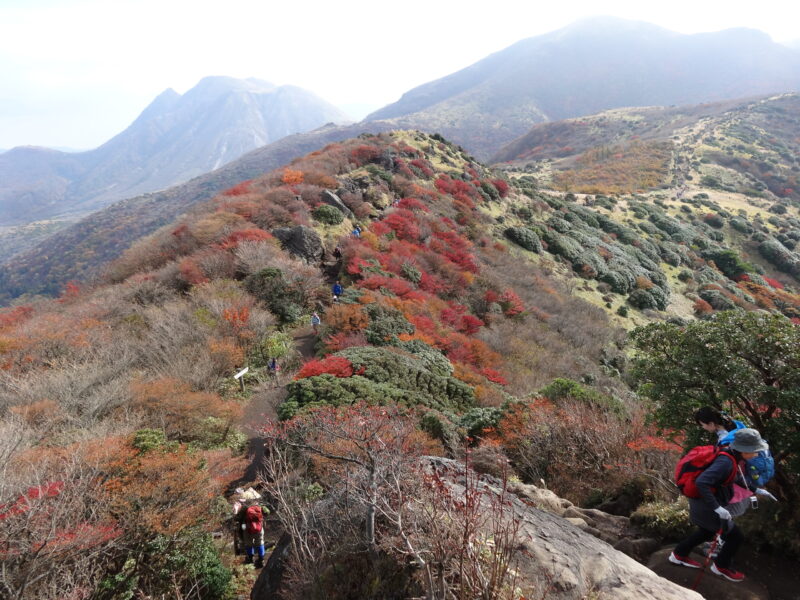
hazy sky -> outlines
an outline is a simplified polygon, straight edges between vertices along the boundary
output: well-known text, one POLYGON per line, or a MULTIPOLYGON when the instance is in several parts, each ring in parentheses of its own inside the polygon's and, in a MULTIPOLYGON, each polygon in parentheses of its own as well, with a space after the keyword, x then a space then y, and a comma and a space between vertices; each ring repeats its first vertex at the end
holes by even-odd
POLYGON ((639 0, 557 0, 553 2, 530 0, 403 0, 385 3, 379 0, 85 0, 0 0, 0 150, 23 144, 93 148, 126 128, 154 97, 169 86, 182 94, 207 75, 255 77, 277 84, 294 84, 312 91, 357 117, 396 100, 406 90, 464 67, 519 40, 559 28, 579 18, 600 13, 651 22, 685 34, 744 26, 765 30, 776 42, 800 38, 800 0, 672 0, 658 3, 639 0))

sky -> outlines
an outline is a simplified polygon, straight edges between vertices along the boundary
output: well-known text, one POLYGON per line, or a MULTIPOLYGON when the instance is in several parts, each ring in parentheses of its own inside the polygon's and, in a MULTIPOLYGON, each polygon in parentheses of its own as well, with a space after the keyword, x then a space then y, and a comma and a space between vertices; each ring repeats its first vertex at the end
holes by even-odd
POLYGON ((277 85, 293 84, 308 89, 356 118, 398 99, 406 90, 456 71, 518 41, 566 26, 577 19, 601 14, 650 22, 680 33, 699 33, 735 27, 759 28, 778 42, 800 39, 800 3, 796 0, 672 0, 658 3, 635 0, 558 0, 552 3, 533 0, 407 0, 388 2, 369 0, 210 0, 0 0, 0 150, 24 144, 85 150, 96 147, 126 128, 158 94, 169 87, 183 94, 205 76, 257 77, 277 85))

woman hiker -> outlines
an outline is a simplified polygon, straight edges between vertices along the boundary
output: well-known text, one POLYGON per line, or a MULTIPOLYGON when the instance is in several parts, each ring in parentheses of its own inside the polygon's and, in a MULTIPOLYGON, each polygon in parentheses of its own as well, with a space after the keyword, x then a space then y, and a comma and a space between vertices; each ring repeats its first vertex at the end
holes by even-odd
POLYGON ((711 572, 734 582, 744 581, 745 575, 731 567, 732 560, 744 538, 740 529, 734 524, 732 514, 725 508, 733 496, 733 482, 738 479, 740 485, 746 486, 741 469, 741 463, 756 456, 758 452, 768 448, 758 431, 750 428, 735 429, 733 440, 725 454, 720 454, 697 478, 695 482, 702 497, 689 499, 690 519, 698 528, 694 533, 676 545, 669 557, 670 562, 692 568, 702 568, 701 564, 689 557, 693 548, 702 542, 711 541, 721 530, 721 538, 724 544, 712 564, 711 572))

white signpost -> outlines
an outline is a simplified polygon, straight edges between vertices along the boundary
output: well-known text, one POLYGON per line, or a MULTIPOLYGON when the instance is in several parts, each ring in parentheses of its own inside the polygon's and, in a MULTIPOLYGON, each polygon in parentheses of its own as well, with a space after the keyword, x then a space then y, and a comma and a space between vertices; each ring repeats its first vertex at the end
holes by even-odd
POLYGON ((244 392, 245 390, 244 381, 243 376, 249 371, 249 367, 246 367, 234 375, 234 379, 239 380, 241 391, 244 392))

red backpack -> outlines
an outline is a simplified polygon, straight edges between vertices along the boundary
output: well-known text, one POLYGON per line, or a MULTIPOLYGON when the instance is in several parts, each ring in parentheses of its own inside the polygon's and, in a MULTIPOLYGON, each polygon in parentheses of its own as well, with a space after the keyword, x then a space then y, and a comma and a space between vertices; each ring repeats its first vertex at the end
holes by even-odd
POLYGON ((260 506, 255 505, 247 508, 245 516, 246 531, 251 534, 262 532, 262 511, 260 506))
POLYGON ((723 455, 728 457, 733 464, 730 476, 724 481, 723 486, 731 485, 736 477, 736 460, 730 453, 721 451, 715 445, 695 446, 683 457, 679 460, 675 468, 675 483, 683 494, 690 498, 700 498, 701 495, 696 485, 696 479, 718 456, 723 455))

